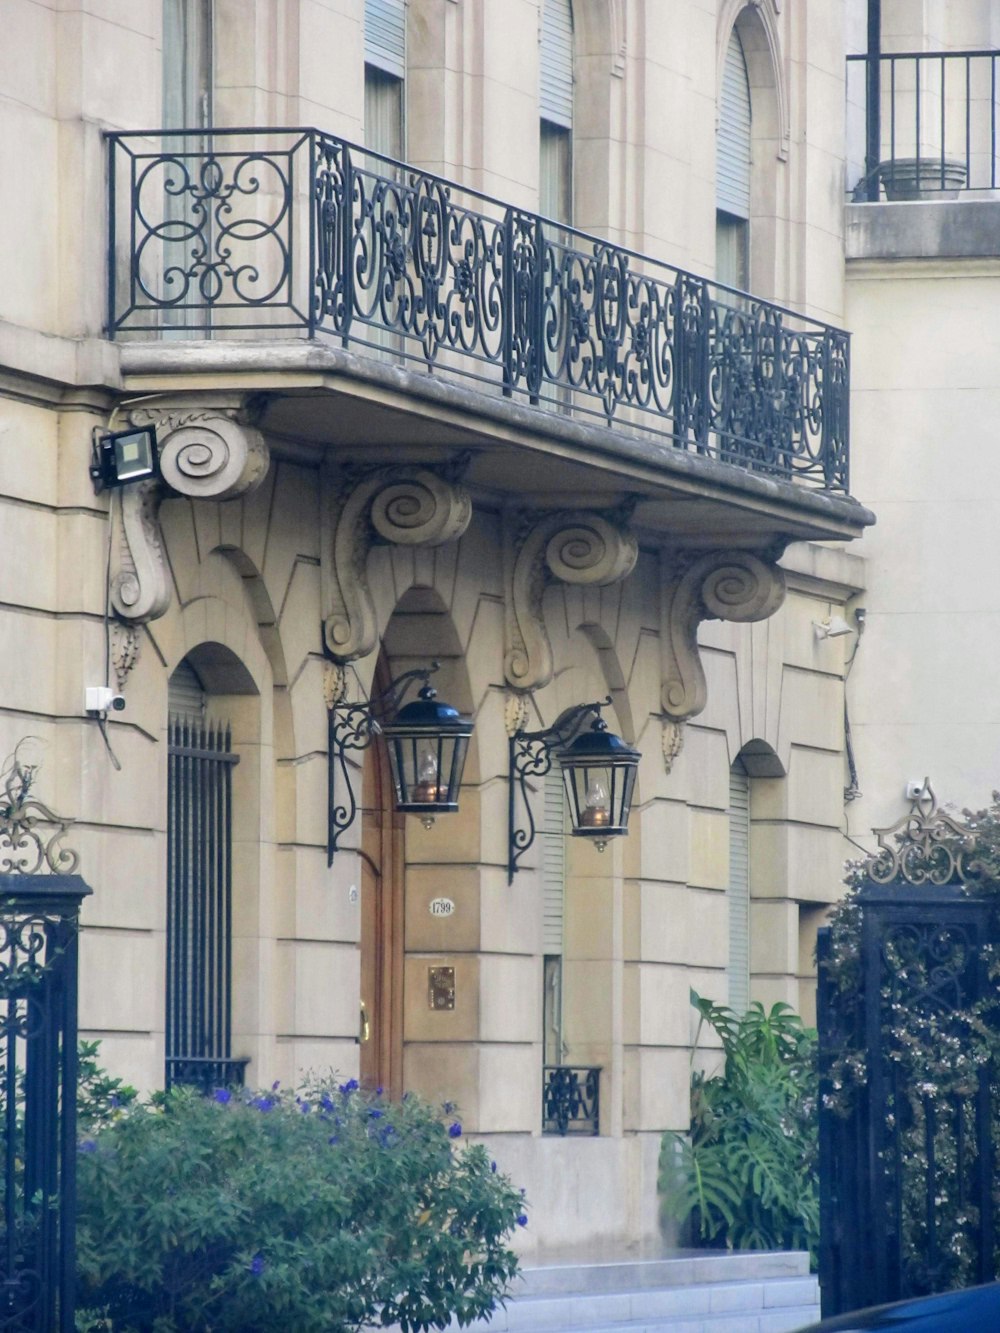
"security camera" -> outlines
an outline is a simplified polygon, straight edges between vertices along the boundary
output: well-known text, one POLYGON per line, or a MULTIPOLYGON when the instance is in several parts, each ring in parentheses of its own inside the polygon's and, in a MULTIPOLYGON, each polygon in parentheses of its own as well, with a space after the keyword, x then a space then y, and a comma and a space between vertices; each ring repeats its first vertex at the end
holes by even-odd
POLYGON ((108 686, 100 686, 96 687, 87 687, 85 691, 85 712, 91 715, 102 715, 111 710, 118 712, 123 711, 126 706, 126 701, 123 695, 114 693, 108 686))

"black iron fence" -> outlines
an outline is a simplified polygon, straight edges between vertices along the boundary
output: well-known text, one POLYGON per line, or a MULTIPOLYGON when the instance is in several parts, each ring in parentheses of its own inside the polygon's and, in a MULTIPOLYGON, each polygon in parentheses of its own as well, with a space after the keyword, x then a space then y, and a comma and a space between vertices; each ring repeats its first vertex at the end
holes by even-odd
POLYGON ((848 56, 848 111, 863 108, 864 148, 859 144, 861 117, 853 116, 854 133, 848 156, 855 162, 865 161, 863 171, 852 183, 855 200, 904 200, 956 197, 960 191, 997 190, 1000 167, 998 136, 998 50, 893 52, 872 57, 866 54, 848 56))
POLYGON ((543 1069, 543 1106, 542 1133, 564 1135, 573 1134, 596 1136, 600 1133, 599 1091, 601 1067, 579 1067, 560 1065, 545 1065, 543 1069))
POLYGON ((35 769, 19 765, 16 754, 0 792, 0 1173, 0 1328, 15 1333, 71 1333, 75 1326, 75 1270, 78 921, 81 901, 92 891, 76 872, 78 856, 60 846, 66 825, 29 794, 35 769))
POLYGON ((681 447, 745 469, 848 490, 848 334, 767 301, 738 292, 312 129, 233 129, 201 132, 152 132, 110 135, 109 329, 112 336, 329 335, 436 374, 463 377, 490 391, 550 404, 554 411, 650 431, 681 447))

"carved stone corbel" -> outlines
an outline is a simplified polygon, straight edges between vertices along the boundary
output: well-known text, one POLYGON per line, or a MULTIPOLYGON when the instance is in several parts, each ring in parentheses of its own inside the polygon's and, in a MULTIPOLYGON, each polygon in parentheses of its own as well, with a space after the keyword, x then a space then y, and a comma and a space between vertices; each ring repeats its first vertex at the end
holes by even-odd
POLYGON ((537 512, 526 511, 505 513, 504 564, 506 619, 505 678, 512 688, 523 691, 544 687, 554 674, 552 652, 542 613, 542 598, 546 585, 554 579, 574 585, 607 586, 621 581, 633 571, 638 555, 637 540, 618 517, 582 510, 537 512))
POLYGON ((664 714, 672 721, 681 723, 701 712, 707 701, 707 686, 697 644, 698 625, 709 618, 748 623, 766 619, 779 608, 785 597, 785 575, 778 566, 744 550, 716 550, 697 556, 680 556, 675 552, 663 552, 661 559, 661 654, 662 668, 661 701, 664 714))
POLYGON ((195 407, 142 406, 133 409, 125 415, 131 425, 156 427, 161 478, 118 489, 112 496, 112 520, 116 529, 113 539, 110 596, 113 610, 122 621, 135 625, 164 615, 170 598, 168 574, 159 525, 159 506, 168 491, 194 499, 227 500, 236 498, 257 487, 266 475, 270 457, 261 433, 252 426, 239 398, 232 398, 195 407))
POLYGON ((472 513, 471 497, 459 481, 468 459, 463 457, 447 468, 433 470, 429 467, 403 465, 381 468, 363 475, 350 474, 337 485, 327 474, 321 561, 324 642, 326 650, 335 662, 345 663, 371 654, 379 640, 374 608, 367 578, 367 560, 372 545, 378 542, 409 546, 437 546, 459 539, 468 528, 472 513))

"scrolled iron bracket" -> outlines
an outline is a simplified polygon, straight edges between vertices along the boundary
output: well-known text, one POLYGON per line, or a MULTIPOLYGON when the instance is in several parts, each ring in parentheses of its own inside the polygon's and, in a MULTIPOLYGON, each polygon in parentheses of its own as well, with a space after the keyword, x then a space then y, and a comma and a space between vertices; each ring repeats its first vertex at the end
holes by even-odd
POLYGON ((569 745, 579 733, 587 717, 600 718, 602 709, 611 705, 612 699, 609 694, 604 700, 575 706, 563 713, 552 726, 533 732, 525 731, 521 723, 509 736, 508 833, 508 885, 512 884, 521 858, 534 843, 537 829, 529 798, 529 778, 543 778, 551 769, 554 752, 569 745), (518 793, 525 824, 517 823, 518 793))
POLYGON ((72 821, 61 819, 41 802, 30 795, 39 765, 25 761, 20 752, 26 741, 34 739, 29 737, 21 742, 7 762, 0 777, 3 784, 0 799, 0 874, 34 875, 45 872, 64 876, 76 874, 79 863, 79 853, 61 845, 72 821))
POLYGON ((324 692, 328 710, 328 813, 327 864, 331 866, 342 837, 355 821, 358 807, 348 763, 348 755, 362 752, 368 748, 386 720, 397 712, 410 686, 419 680, 426 686, 431 675, 440 669, 440 662, 434 661, 427 667, 412 669, 395 678, 384 691, 370 699, 350 702, 346 697, 347 685, 345 668, 340 664, 328 663, 324 684, 324 692), (345 802, 338 801, 336 776, 338 768, 346 791, 345 802))
POLYGON ((891 826, 872 830, 880 849, 865 861, 865 873, 875 884, 905 883, 917 886, 928 884, 939 886, 963 880, 974 867, 967 863, 967 857, 975 848, 975 838, 954 819, 940 811, 929 778, 925 778, 922 788, 914 795, 909 812, 891 826))

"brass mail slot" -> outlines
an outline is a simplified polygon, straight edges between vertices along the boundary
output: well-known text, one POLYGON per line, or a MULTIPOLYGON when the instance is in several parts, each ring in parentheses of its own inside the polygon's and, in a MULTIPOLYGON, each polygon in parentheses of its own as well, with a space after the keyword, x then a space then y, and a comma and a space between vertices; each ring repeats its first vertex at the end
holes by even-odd
POLYGON ((429 1008, 433 1010, 455 1010, 455 971, 454 967, 437 966, 428 968, 428 979, 429 983, 428 1000, 429 1008))

